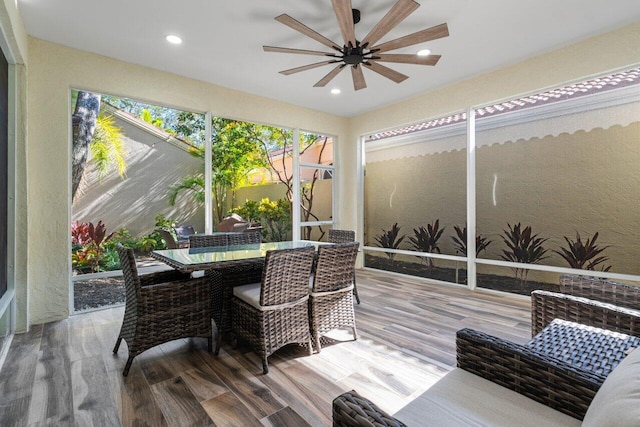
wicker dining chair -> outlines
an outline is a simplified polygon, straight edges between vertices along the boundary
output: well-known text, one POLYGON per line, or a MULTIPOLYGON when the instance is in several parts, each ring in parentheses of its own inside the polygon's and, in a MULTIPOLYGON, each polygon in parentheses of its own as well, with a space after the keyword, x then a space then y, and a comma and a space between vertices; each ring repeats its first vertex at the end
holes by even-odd
POLYGON ((239 245, 254 244, 258 244, 262 243, 262 234, 260 230, 256 230, 252 231, 248 231, 233 233, 228 234, 228 246, 239 245))
POLYGON ((266 255, 261 283, 256 283, 233 288, 233 318, 232 329, 238 338, 248 342, 261 359, 264 373, 268 373, 268 356, 280 348, 291 343, 307 344, 311 355, 312 345, 309 324, 309 281, 315 254, 314 247, 268 251, 266 255))
POLYGON ((353 301, 354 266, 359 245, 358 241, 327 246, 319 246, 317 263, 309 300, 310 312, 310 323, 313 337, 317 351, 321 351, 320 337, 331 330, 342 327, 352 327, 353 339, 357 340, 357 334, 353 301))
MULTIPOLYGON (((330 243, 349 243, 355 241, 355 231, 349 230, 329 229, 327 241, 330 243)), ((360 304, 360 300, 357 289, 356 282, 355 269, 355 265, 354 263, 353 286, 353 292, 356 299, 357 304, 360 304)))
POLYGON ((124 276, 126 292, 126 305, 122 326, 113 351, 115 355, 118 351, 122 340, 126 341, 128 349, 128 358, 122 375, 127 376, 134 358, 143 352, 155 346, 172 340, 189 337, 200 337, 208 339, 208 350, 212 351, 211 294, 211 283, 206 278, 192 279, 188 274, 173 270, 142 275, 138 275, 133 250, 118 244, 117 249, 124 276))
MULTIPOLYGON (((174 237, 169 231, 162 229, 155 229, 156 232, 159 233, 163 240, 165 241, 167 249, 178 249, 181 247, 180 246, 174 237)), ((185 247, 188 245, 184 245, 185 247)))
POLYGON ((189 236, 189 247, 192 248, 213 247, 222 246, 228 246, 228 241, 227 234, 215 234, 211 235, 203 234, 197 234, 189 236))
POLYGON ((179 245, 186 245, 189 240, 189 236, 196 234, 194 228, 192 225, 184 225, 180 226, 173 227, 176 234, 179 245))

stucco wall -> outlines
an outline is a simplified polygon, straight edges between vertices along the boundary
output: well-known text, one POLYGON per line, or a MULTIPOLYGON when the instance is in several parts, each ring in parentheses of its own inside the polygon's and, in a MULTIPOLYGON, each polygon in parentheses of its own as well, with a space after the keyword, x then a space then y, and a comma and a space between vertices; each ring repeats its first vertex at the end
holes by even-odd
MULTIPOLYGON (((360 136, 438 117, 473 106, 491 103, 495 101, 533 92, 631 65, 640 63, 640 22, 524 61, 453 85, 441 88, 405 101, 352 118, 350 122, 349 141, 356 141, 360 136)), ((359 224, 357 203, 341 205, 341 219, 345 228, 352 228, 359 224)), ((348 146, 348 150, 340 160, 345 164, 356 165, 358 157, 356 144, 348 146)), ((357 174, 345 170, 347 174, 342 183, 347 189, 356 188, 359 180, 357 174)))
POLYGON ((307 109, 250 95, 244 93, 53 44, 29 37, 28 99, 29 135, 30 150, 28 156, 29 180, 28 184, 29 220, 29 283, 31 324, 67 317, 69 312, 70 274, 69 237, 70 209, 70 185, 69 164, 70 160, 69 89, 75 88, 122 96, 190 111, 209 111, 220 116, 288 127, 299 127, 323 134, 338 136, 337 150, 341 150, 340 141, 346 140, 347 120, 307 109))
MULTIPOLYGON (((617 126, 523 140, 513 133, 514 141, 499 141, 478 147, 476 154, 476 185, 477 232, 493 241, 488 250, 480 254, 482 258, 499 259, 504 245, 500 236, 507 223, 529 225, 542 237, 549 239, 544 246, 551 250, 567 245, 562 236, 574 238, 577 230, 585 238, 599 232, 598 244, 611 246, 603 253, 609 257, 615 273, 640 274, 638 241, 640 237, 640 151, 638 144, 640 121, 626 126, 617 126)), ((402 226, 401 234, 413 235, 412 229, 439 219, 441 228, 446 227, 440 246, 443 253, 456 254, 451 238, 455 233, 453 225, 464 226, 466 219, 466 150, 457 150, 367 164, 366 195, 367 236, 370 243, 374 245, 374 237, 395 222, 402 226)), ((545 264, 569 267, 559 256, 550 252, 545 264)), ((407 249, 411 246, 406 240, 402 247, 407 249)))
POLYGON ((181 192, 174 207, 169 204, 169 186, 179 182, 185 176, 203 173, 204 161, 194 157, 186 151, 166 141, 114 116, 115 124, 123 131, 127 168, 126 176, 123 180, 115 171, 101 179, 94 163, 89 161, 77 196, 73 203, 72 219, 82 222, 96 222, 101 219, 109 232, 126 227, 134 237, 144 235, 154 230, 155 216, 162 214, 180 224, 192 224, 198 232, 204 232, 204 207, 194 201, 193 197, 185 191, 181 192))

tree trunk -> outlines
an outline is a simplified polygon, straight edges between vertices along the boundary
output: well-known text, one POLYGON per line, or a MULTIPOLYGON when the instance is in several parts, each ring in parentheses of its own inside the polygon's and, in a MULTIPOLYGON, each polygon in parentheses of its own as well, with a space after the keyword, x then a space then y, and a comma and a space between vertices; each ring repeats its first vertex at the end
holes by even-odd
POLYGON ((89 152, 89 148, 96 126, 96 122, 100 107, 101 95, 93 93, 80 91, 78 93, 75 110, 72 119, 73 134, 72 138, 72 201, 74 200, 84 172, 89 152))

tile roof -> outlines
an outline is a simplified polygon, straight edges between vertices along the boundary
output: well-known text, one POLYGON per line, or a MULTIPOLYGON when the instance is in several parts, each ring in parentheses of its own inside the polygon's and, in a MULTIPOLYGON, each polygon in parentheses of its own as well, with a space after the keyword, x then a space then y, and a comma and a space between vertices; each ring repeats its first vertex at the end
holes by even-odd
MULTIPOLYGON (((531 95, 476 109, 476 117, 487 117, 499 114, 576 98, 628 86, 640 84, 640 68, 635 68, 610 75, 596 78, 531 95)), ((392 130, 377 133, 367 136, 364 142, 370 142, 445 126, 461 122, 466 120, 466 113, 462 112, 453 115, 392 130)))

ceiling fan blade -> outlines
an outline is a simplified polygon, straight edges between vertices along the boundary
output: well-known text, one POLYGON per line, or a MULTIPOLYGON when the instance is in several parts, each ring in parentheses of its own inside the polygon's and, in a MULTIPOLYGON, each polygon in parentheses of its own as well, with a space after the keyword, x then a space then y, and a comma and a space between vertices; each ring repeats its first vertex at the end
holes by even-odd
POLYGON ((437 55, 420 56, 413 54, 382 54, 378 55, 374 55, 377 57, 376 61, 383 62, 402 63, 420 65, 428 65, 432 66, 436 65, 439 60, 441 56, 437 55))
POLYGON ((385 16, 382 18, 363 40, 362 44, 368 43, 371 47, 414 11, 420 6, 418 3, 412 0, 398 0, 385 16))
POLYGON ((336 62, 337 61, 331 60, 327 61, 324 61, 307 65, 286 70, 280 71, 281 74, 288 75, 312 69, 336 62))
POLYGON ((354 47, 356 44, 356 40, 354 26, 352 7, 351 0, 332 0, 332 4, 341 30, 345 45, 349 45, 349 41, 354 47))
POLYGON ((388 78, 396 83, 400 83, 408 78, 408 76, 377 63, 373 61, 368 62, 370 63, 365 63, 371 70, 387 78, 388 78))
POLYGON ((329 47, 333 49, 340 50, 339 45, 318 33, 295 19, 290 16, 286 14, 282 14, 274 19, 283 24, 288 26, 293 29, 319 42, 324 45, 329 47))
POLYGON ((297 49, 280 47, 268 46, 263 46, 263 50, 266 52, 289 53, 296 54, 305 54, 309 55, 328 56, 332 56, 335 54, 325 52, 309 50, 297 49))
POLYGON ((362 65, 360 65, 356 67, 351 66, 352 77, 354 85, 354 88, 356 91, 367 87, 362 69, 362 65))
POLYGON ((373 46, 372 49, 377 49, 377 52, 383 52, 401 48, 449 36, 448 27, 446 23, 439 25, 404 36, 381 44, 377 46, 373 46))
POLYGON ((316 87, 324 87, 334 78, 340 73, 345 66, 346 65, 342 64, 337 66, 313 86, 316 87))

